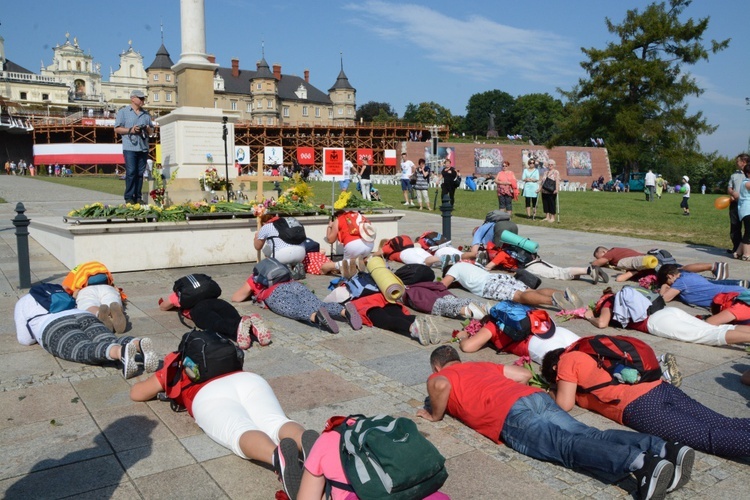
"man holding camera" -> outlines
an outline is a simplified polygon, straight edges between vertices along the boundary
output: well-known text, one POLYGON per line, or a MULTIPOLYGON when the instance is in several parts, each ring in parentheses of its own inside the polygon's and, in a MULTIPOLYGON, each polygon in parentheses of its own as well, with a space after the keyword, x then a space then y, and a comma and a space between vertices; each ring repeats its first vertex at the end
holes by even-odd
POLYGON ((143 203, 142 194, 143 176, 146 169, 149 152, 149 137, 153 132, 151 116, 143 107, 146 97, 142 91, 136 89, 130 93, 131 104, 120 109, 117 113, 115 121, 115 132, 122 137, 123 153, 125 161, 125 179, 126 183, 124 197, 126 203, 143 203))

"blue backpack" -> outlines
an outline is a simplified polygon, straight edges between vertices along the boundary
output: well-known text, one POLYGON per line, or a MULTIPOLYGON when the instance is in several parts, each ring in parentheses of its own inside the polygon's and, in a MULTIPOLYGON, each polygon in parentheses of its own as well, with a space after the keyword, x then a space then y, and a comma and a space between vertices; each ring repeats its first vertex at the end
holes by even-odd
POLYGON ((494 319, 497 326, 506 335, 514 341, 520 341, 533 334, 538 335, 550 335, 554 333, 555 327, 554 323, 547 312, 541 309, 535 309, 528 306, 507 300, 499 302, 489 310, 489 314, 494 319))
POLYGON ((49 283, 39 283, 30 288, 29 293, 36 301, 36 302, 50 313, 55 313, 75 308, 76 304, 75 299, 68 293, 64 289, 61 285, 49 283))
POLYGON ((345 281, 345 284, 350 293, 352 299, 356 298, 363 297, 377 293, 381 293, 377 285, 373 279, 370 273, 362 272, 358 272, 357 274, 345 281))

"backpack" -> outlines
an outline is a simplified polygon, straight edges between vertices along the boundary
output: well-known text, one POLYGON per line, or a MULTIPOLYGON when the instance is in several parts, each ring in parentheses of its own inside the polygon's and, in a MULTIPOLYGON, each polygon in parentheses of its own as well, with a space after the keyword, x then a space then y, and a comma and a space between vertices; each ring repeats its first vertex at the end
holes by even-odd
POLYGON ((652 255, 657 258, 658 264, 654 269, 655 272, 658 272, 662 265, 672 264, 676 265, 677 263, 676 259, 672 255, 671 253, 665 250, 659 249, 652 249, 647 252, 648 255, 652 255))
POLYGON ((377 285, 373 279, 370 273, 362 272, 358 272, 357 274, 345 281, 345 285, 349 292, 352 299, 368 296, 377 293, 381 293, 377 285))
POLYGON ((75 308, 76 302, 74 298, 59 284, 47 283, 39 283, 34 285, 30 288, 29 293, 36 301, 42 307, 50 313, 56 313, 75 308))
POLYGON ((280 217, 272 221, 273 225, 279 233, 279 238, 287 244, 296 245, 303 244, 306 239, 306 234, 304 228, 295 217, 280 217))
POLYGON ((402 281, 404 285, 411 285, 422 282, 431 282, 435 280, 435 273, 430 267, 422 264, 406 264, 395 271, 394 274, 402 281))
POLYGON ((533 334, 549 334, 553 333, 555 328, 554 324, 546 311, 539 309, 533 309, 530 307, 519 303, 507 300, 504 300, 499 302, 490 309, 489 313, 500 330, 513 341, 521 341, 533 334))
POLYGON ((601 388, 622 383, 615 375, 624 367, 635 369, 640 377, 635 382, 649 382, 659 380, 662 374, 662 370, 658 360, 653 350, 649 345, 637 338, 623 335, 610 336, 606 335, 597 335, 582 338, 566 348, 564 352, 580 351, 590 355, 597 360, 598 367, 605 369, 613 377, 610 381, 587 388, 578 388, 577 393, 591 393, 601 388))
POLYGON ((422 435, 413 421, 407 418, 382 415, 371 417, 356 415, 341 420, 332 430, 341 434, 340 458, 348 484, 327 480, 332 485, 338 488, 354 492, 359 499, 364 500, 384 499, 407 500, 426 497, 438 491, 448 477, 444 458, 433 444, 422 435), (352 418, 357 419, 352 425, 348 425, 347 421, 352 418))
POLYGON ((485 222, 489 222, 510 221, 510 214, 502 210, 493 210, 488 212, 485 218, 485 222))
POLYGON ((244 362, 244 352, 227 338, 214 331, 193 330, 184 334, 178 348, 179 355, 182 367, 192 382, 202 383, 221 375, 242 370, 244 362))
POLYGON ((493 230, 493 236, 492 241, 495 245, 499 246, 503 246, 502 234, 505 230, 512 232, 510 233, 518 234, 518 227, 516 223, 512 221, 508 220, 506 221, 501 221, 495 222, 493 230))
POLYGON ((531 289, 537 289, 541 285, 542 281, 539 277, 524 269, 517 269, 513 277, 527 286, 531 289))
POLYGON ((433 231, 428 231, 419 236, 416 241, 424 250, 434 253, 437 250, 451 245, 451 240, 440 233, 433 231))
POLYGON ((262 260, 256 264, 253 270, 253 281, 258 284, 264 287, 269 287, 275 284, 290 281, 292 278, 292 274, 288 267, 275 259, 270 257, 262 260))
POLYGON ((320 244, 314 240, 308 238, 307 237, 303 243, 303 245, 305 248, 306 253, 312 253, 319 252, 320 250, 320 244))
POLYGON ((383 257, 390 260, 391 256, 395 256, 405 249, 414 247, 414 243, 409 236, 405 235, 397 236, 386 241, 381 248, 383 255, 383 257))
POLYGON ((539 259, 538 255, 527 251, 519 247, 507 245, 501 249, 506 252, 510 256, 517 261, 518 265, 523 268, 539 259))
POLYGON ((199 302, 203 300, 217 298, 221 295, 222 291, 219 285, 209 276, 204 274, 196 273, 184 276, 175 281, 173 286, 173 290, 177 295, 178 301, 181 309, 189 309, 195 306, 199 302))

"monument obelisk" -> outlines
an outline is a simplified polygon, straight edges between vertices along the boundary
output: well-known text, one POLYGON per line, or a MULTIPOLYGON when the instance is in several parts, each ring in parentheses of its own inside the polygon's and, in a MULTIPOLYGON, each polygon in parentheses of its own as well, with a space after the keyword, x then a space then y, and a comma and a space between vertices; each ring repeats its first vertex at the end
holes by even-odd
MULTIPOLYGON (((177 109, 159 119, 162 150, 162 164, 165 169, 165 175, 169 176, 177 169, 176 177, 168 186, 169 202, 176 203, 190 200, 195 201, 203 199, 204 194, 200 189, 199 179, 207 168, 213 166, 223 175, 225 162, 222 118, 224 114, 222 110, 214 108, 213 78, 215 69, 219 65, 209 62, 206 51, 205 12, 204 0, 180 0, 181 40, 181 53, 179 61, 172 67, 176 74, 177 88, 177 109)), ((227 139, 228 163, 233 165, 234 135, 233 116, 229 116, 227 139)))

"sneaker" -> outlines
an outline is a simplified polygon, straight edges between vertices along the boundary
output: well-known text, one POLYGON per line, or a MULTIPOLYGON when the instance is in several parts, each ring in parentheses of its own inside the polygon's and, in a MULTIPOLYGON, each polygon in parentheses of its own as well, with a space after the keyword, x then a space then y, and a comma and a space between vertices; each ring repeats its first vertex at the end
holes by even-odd
POLYGON ((116 302, 109 305, 109 309, 114 330, 115 333, 124 333, 126 329, 127 325, 127 320, 123 312, 122 305, 116 302))
POLYGON ((666 491, 669 493, 680 488, 689 482, 695 459, 695 451, 691 448, 678 442, 666 442, 666 454, 665 459, 673 464, 674 470, 671 483, 666 491))
POLYGON ((421 345, 426 346, 430 345, 430 341, 429 336, 426 325, 424 325, 422 321, 422 317, 415 317, 414 321, 410 327, 410 333, 411 337, 418 340, 421 345))
POLYGON ((252 344, 251 329, 252 331, 252 323, 249 316, 242 316, 239 323, 237 328, 236 339, 239 349, 246 350, 250 348, 252 344))
POLYGON ((677 363, 676 356, 671 353, 666 353, 660 357, 660 366, 661 364, 664 378, 673 386, 678 387, 681 385, 682 375, 677 363))
POLYGON ((271 331, 265 324, 261 317, 258 313, 251 313, 248 317, 252 326, 251 329, 252 335, 257 339, 258 343, 262 346, 266 346, 270 344, 271 340, 271 331))
POLYGON ((750 288, 750 282, 749 280, 741 279, 743 280, 738 280, 738 285, 744 288, 750 288))
POLYGON ((599 279, 599 267, 597 266, 589 266, 587 269, 587 274, 592 280, 592 284, 596 285, 599 279))
POLYGON ((410 201, 409 206, 415 206, 415 205, 412 201, 411 203, 410 201))
POLYGON ((355 306, 352 302, 347 302, 344 307, 344 316, 352 329, 355 330, 360 330, 362 327, 362 319, 355 306))
POLYGON ((141 353, 143 357, 144 372, 151 373, 157 371, 159 363, 159 358, 153 348, 153 344, 150 338, 141 338, 139 344, 141 353))
POLYGON ((441 337, 438 329, 431 315, 425 315, 421 318, 423 319, 423 323, 427 328, 427 333, 429 340, 431 344, 439 344, 441 341, 441 337))
POLYGON ((368 272, 366 262, 364 257, 360 256, 355 259, 355 263, 356 267, 359 272, 368 272))
POLYGON ((409 205, 409 203, 407 202, 401 202, 402 205, 409 205))
POLYGON ((451 265, 459 263, 461 260, 461 255, 459 254, 452 254, 451 253, 450 258, 451 265))
POLYGON ((566 299, 563 292, 557 291, 553 293, 552 298, 553 306, 561 310, 573 310, 577 308, 574 305, 566 299))
POLYGON ((567 300, 575 306, 573 309, 577 309, 583 307, 584 307, 584 303, 576 293, 569 288, 565 288, 564 296, 567 300))
POLYGON ((304 431, 301 437, 302 450, 303 454, 303 465, 309 455, 311 450, 313 447, 319 436, 319 432, 309 429, 304 431))
POLYGON ((284 490, 291 500, 296 499, 299 489, 302 476, 302 469, 299 463, 299 453, 296 442, 290 438, 283 438, 273 454, 273 466, 274 470, 278 475, 284 490))
POLYGON ((97 318, 111 331, 114 332, 114 326, 110 314, 109 306, 103 304, 99 306, 99 310, 97 314, 97 318))
POLYGON ((471 318, 478 320, 483 319, 487 315, 487 311, 486 311, 480 306, 470 301, 468 308, 471 314, 471 318))
POLYGON ((324 329, 334 334, 338 334, 339 330, 338 324, 332 319, 329 313, 325 307, 321 307, 315 314, 314 319, 314 324, 318 326, 319 328, 324 329))
POLYGON ((674 471, 674 467, 671 462, 656 455, 646 456, 644 467, 633 472, 637 482, 638 496, 641 500, 659 500, 665 498, 667 489, 671 483, 674 471))
POLYGON ((137 371, 137 365, 135 358, 138 350, 134 339, 132 340, 125 345, 121 347, 121 358, 120 360, 123 366, 123 375, 125 379, 133 378, 137 371))
POLYGON ((729 274, 728 268, 728 264, 724 262, 715 262, 712 269, 712 274, 716 280, 724 280, 728 278, 729 274))
POLYGON ((610 277, 609 276, 604 270, 597 266, 597 271, 598 277, 601 282, 606 284, 610 281, 610 277))

